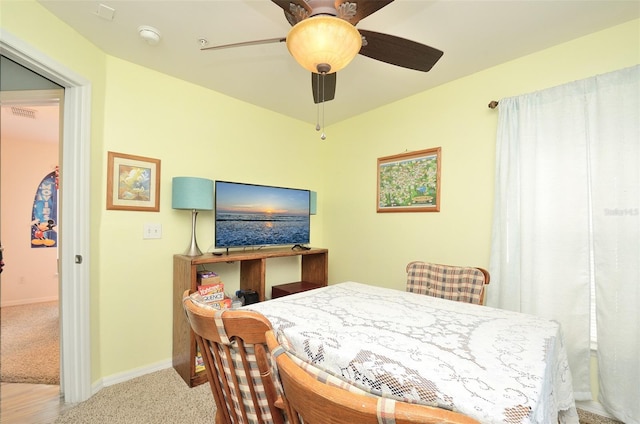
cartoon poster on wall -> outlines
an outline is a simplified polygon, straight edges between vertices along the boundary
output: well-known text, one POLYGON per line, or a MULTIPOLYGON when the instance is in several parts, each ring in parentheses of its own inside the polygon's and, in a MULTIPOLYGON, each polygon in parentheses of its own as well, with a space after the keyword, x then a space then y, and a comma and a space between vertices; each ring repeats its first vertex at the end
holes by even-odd
POLYGON ((58 166, 54 171, 46 175, 37 187, 34 201, 31 222, 31 247, 36 248, 57 247, 58 184, 59 178, 58 166))

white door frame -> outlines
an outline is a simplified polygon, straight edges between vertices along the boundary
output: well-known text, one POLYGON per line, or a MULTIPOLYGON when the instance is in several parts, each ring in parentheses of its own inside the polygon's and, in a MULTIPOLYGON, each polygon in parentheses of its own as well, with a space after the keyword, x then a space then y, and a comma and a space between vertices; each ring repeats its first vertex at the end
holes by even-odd
POLYGON ((61 378, 60 385, 65 402, 76 403, 88 399, 91 395, 90 337, 90 288, 89 281, 90 259, 89 255, 90 225, 90 171, 90 145, 91 83, 87 80, 6 31, 0 28, 0 53, 15 62, 47 78, 65 88, 60 179, 60 268, 61 378))

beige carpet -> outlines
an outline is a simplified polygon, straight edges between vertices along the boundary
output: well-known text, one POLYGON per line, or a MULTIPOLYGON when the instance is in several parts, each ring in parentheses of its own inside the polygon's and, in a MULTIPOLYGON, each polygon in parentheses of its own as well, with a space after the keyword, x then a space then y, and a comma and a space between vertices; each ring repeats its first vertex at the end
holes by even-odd
MULTIPOLYGON (((120 424, 177 423, 202 424, 214 423, 215 405, 209 385, 205 384, 190 389, 173 369, 169 368, 142 376, 123 383, 105 388, 88 400, 66 411, 53 424, 95 424, 99 423, 120 424)), ((618 422, 579 410, 580 424, 610 424, 618 422)))
POLYGON ((59 350, 59 318, 58 301, 32 304, 0 308, 0 381, 4 382, 59 385, 59 380, 60 355, 59 350))
POLYGON ((65 412, 56 420, 54 424, 91 424, 95 423, 128 424, 170 423, 209 424, 214 423, 215 403, 209 385, 203 384, 190 389, 173 368, 169 368, 142 376, 122 383, 104 388, 88 400, 65 412))
POLYGON ((596 414, 578 409, 578 413, 581 424, 625 424, 619 421, 600 416, 596 414))

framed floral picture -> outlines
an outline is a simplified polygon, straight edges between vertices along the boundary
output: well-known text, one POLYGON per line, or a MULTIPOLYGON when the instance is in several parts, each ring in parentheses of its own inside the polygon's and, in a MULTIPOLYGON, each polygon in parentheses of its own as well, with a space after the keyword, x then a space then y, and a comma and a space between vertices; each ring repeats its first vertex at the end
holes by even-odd
POLYGON ((441 147, 421 150, 383 157, 377 159, 377 212, 440 212, 441 168, 441 147))
POLYGON ((160 180, 161 160, 113 152, 108 152, 107 187, 107 210, 147 211, 154 212, 159 212, 160 190, 160 180))

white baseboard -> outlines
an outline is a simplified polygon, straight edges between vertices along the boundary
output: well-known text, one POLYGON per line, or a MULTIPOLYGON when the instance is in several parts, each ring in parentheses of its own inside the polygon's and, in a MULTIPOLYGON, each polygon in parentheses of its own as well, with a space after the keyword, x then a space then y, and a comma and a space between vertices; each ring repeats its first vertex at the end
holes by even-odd
POLYGON ((105 377, 92 384, 92 396, 99 392, 102 388, 114 385, 120 383, 154 372, 172 367, 172 359, 158 362, 147 366, 134 369, 124 372, 105 377))
POLYGON ((576 407, 583 410, 602 416, 613 419, 616 417, 611 416, 605 409, 602 404, 596 401, 592 400, 586 401, 576 401, 576 407))
POLYGON ((51 297, 33 298, 25 299, 9 301, 5 301, 0 303, 0 307, 20 306, 23 305, 41 303, 55 301, 59 300, 58 296, 49 296, 51 297))

